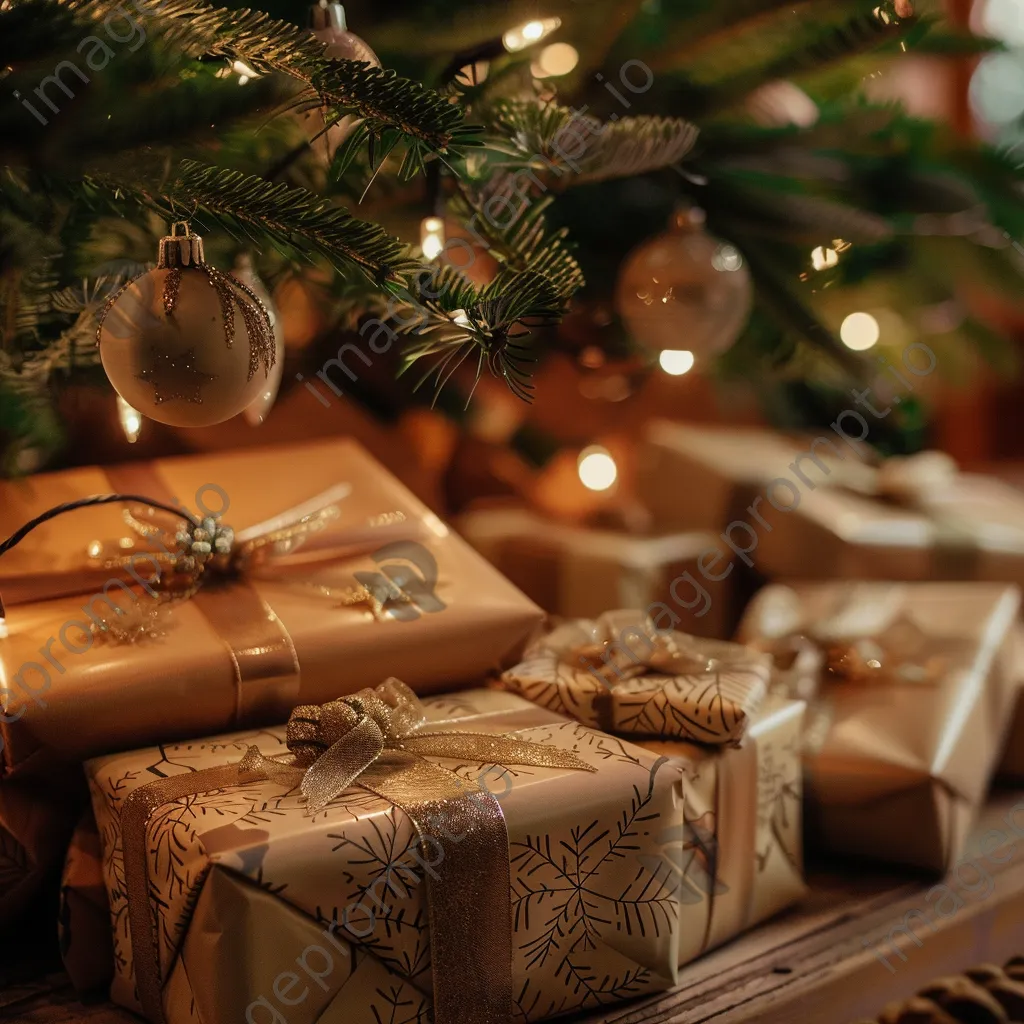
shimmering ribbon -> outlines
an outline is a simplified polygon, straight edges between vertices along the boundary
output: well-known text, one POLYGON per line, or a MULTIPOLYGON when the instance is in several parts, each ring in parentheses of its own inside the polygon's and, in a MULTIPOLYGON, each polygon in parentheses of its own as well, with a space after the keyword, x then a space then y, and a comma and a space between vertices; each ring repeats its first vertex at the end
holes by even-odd
POLYGON ((489 793, 425 758, 451 758, 483 764, 510 764, 595 771, 570 751, 505 735, 461 731, 455 723, 430 729, 420 700, 402 682, 391 678, 380 686, 324 705, 295 707, 287 726, 288 755, 271 759, 252 746, 239 762, 163 779, 134 790, 124 802, 121 825, 134 968, 140 1002, 152 1024, 164 1024, 158 941, 148 883, 148 826, 154 812, 166 803, 208 791, 267 779, 300 788, 314 812, 355 784, 394 804, 410 817, 421 842, 432 841, 444 849, 444 840, 460 835, 458 854, 442 859, 427 882, 435 1024, 509 1024, 512 1018, 512 929, 507 828, 499 802, 489 793))
POLYGON ((661 630, 639 610, 627 609, 606 613, 595 620, 580 619, 567 622, 530 646, 521 663, 503 674, 507 686, 533 701, 611 733, 681 738, 708 744, 740 744, 750 718, 763 699, 769 678, 769 659, 737 644, 694 637, 680 632, 661 630))

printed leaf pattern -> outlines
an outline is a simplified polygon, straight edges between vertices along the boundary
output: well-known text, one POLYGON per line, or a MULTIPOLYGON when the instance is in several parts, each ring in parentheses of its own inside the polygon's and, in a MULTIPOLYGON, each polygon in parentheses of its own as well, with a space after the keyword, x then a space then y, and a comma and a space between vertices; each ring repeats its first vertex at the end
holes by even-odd
POLYGON ((750 718, 765 696, 771 670, 764 656, 734 644, 699 639, 678 633, 660 633, 638 612, 609 613, 596 620, 578 620, 561 626, 529 648, 523 662, 506 672, 502 679, 509 688, 543 707, 573 717, 587 725, 625 734, 690 740, 703 743, 739 745, 750 718), (681 667, 667 672, 665 665, 671 658, 681 667))
MULTIPOLYGON (((522 729, 523 702, 512 694, 482 692, 431 703, 429 717, 443 720, 456 711, 496 729, 508 713, 516 713, 520 736, 573 750, 600 770, 591 776, 559 769, 448 764, 461 777, 475 781, 486 768, 493 779, 508 771, 512 789, 527 787, 529 799, 514 795, 505 806, 509 831, 515 935, 513 973, 518 1015, 524 1022, 606 1004, 670 986, 677 966, 679 917, 675 880, 666 863, 647 868, 637 855, 678 816, 680 771, 638 747, 565 720, 522 729)), ((164 977, 173 969, 180 980, 200 895, 212 871, 230 871, 285 903, 289 910, 332 932, 351 949, 351 974, 338 980, 332 1003, 367 1006, 370 1020, 397 1024, 429 1021, 431 974, 423 860, 408 816, 373 794, 355 787, 316 815, 308 815, 301 796, 266 781, 186 798, 159 808, 149 829, 151 902, 158 921, 164 977)), ((199 743, 179 744, 98 759, 88 766, 104 847, 104 868, 116 934, 117 993, 131 992, 132 965, 118 811, 128 793, 152 779, 237 760, 254 741, 268 754, 281 752, 283 728, 199 743)), ((182 1006, 170 1023, 201 1018, 201 993, 196 991, 192 1007, 182 1006)))

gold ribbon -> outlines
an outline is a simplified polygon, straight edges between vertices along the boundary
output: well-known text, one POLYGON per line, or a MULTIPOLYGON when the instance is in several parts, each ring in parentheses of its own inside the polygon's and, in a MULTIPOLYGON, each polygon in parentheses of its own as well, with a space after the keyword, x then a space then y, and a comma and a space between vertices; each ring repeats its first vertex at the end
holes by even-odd
MULTIPOLYGON (((191 588, 184 592, 220 636, 231 662, 235 685, 234 728, 268 720, 270 711, 294 705, 299 691, 300 666, 293 641, 278 615, 245 578, 310 544, 310 538, 338 517, 338 504, 352 488, 343 483, 264 522, 237 532, 229 554, 208 567, 219 578, 216 587, 191 588)), ((419 524, 402 519, 382 525, 357 525, 332 533, 329 552, 314 552, 311 557, 334 558, 370 553, 392 541, 416 539, 424 534, 419 524)), ((172 501, 171 490, 155 466, 146 462, 109 468, 105 471, 114 491, 146 494, 158 500, 172 501)), ((340 597, 344 605, 365 605, 379 619, 388 600, 397 600, 392 582, 387 593, 373 593, 365 586, 354 587, 340 597)))
POLYGON ((130 793, 120 815, 133 959, 138 995, 146 1016, 155 1024, 164 1024, 159 948, 148 878, 148 827, 154 812, 166 803, 208 791, 264 780, 300 787, 314 813, 355 784, 376 794, 408 814, 422 843, 460 835, 458 855, 441 859, 427 885, 435 1024, 510 1024, 513 1009, 511 896, 507 829, 499 802, 489 793, 425 758, 450 758, 486 764, 509 764, 596 771, 570 751, 505 735, 460 731, 452 724, 429 729, 422 703, 404 683, 391 678, 377 688, 319 706, 301 706, 294 709, 287 727, 288 755, 272 759, 252 746, 239 762, 155 781, 130 793))
POLYGON ((581 619, 568 621, 532 644, 521 662, 502 675, 506 686, 534 702, 611 733, 676 738, 717 745, 739 745, 751 717, 762 701, 769 681, 770 658, 735 643, 698 638, 680 632, 660 630, 641 610, 626 609, 605 613, 595 620, 581 619))

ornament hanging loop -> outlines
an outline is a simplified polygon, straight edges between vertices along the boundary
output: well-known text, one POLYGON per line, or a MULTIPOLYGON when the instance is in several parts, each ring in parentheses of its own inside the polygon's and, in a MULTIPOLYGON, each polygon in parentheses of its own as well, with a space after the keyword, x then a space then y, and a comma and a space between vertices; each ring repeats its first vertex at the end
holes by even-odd
POLYGON ((205 261, 202 236, 191 233, 188 221, 172 223, 170 235, 162 238, 159 244, 158 269, 204 265, 205 261), (178 234, 179 226, 185 230, 183 235, 178 234))

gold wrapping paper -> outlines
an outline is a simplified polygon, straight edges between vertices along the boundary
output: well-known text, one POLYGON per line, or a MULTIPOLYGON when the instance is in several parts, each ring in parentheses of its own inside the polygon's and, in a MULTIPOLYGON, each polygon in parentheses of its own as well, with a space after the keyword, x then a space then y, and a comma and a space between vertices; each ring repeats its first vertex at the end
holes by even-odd
POLYGON ((476 549, 546 611, 565 617, 594 617, 610 609, 622 607, 647 607, 662 602, 676 617, 679 630, 699 636, 716 637, 727 635, 735 601, 731 580, 709 581, 702 578, 697 565, 700 556, 716 547, 716 537, 700 532, 673 533, 649 537, 638 537, 613 531, 560 525, 525 509, 481 509, 462 514, 455 527, 476 549))
MULTIPOLYGON (((479 732, 514 733, 525 739, 571 749, 596 773, 548 768, 489 768, 487 786, 499 800, 508 826, 515 1019, 532 1020, 613 1003, 672 985, 680 965, 773 909, 799 889, 799 703, 782 702, 748 748, 715 757, 676 742, 667 757, 568 721, 510 694, 486 689, 426 700, 428 718, 479 732)), ((181 800, 157 811, 148 833, 152 903, 159 934, 167 1022, 241 1020, 366 1024, 382 1020, 426 1021, 430 1002, 430 936, 420 880, 443 859, 435 850, 415 850, 410 820, 377 796, 354 788, 314 815, 287 786, 264 781, 181 800)), ((238 760, 253 742, 270 756, 283 752, 283 728, 98 758, 86 766, 104 849, 105 882, 110 895, 117 970, 111 996, 136 1010, 119 819, 127 795, 150 780, 238 760)), ((467 780, 477 781, 486 766, 441 761, 467 780)), ((456 836, 444 855, 459 856, 456 836)))
MULTIPOLYGON (((0 729, 5 770, 14 771, 44 750, 57 751, 66 759, 280 720, 298 703, 318 703, 398 674, 421 692, 473 681, 514 655, 542 612, 484 561, 357 444, 343 440, 272 449, 173 459, 109 469, 81 469, 0 485, 0 534, 6 535, 45 508, 92 493, 132 491, 156 498, 174 497, 195 511, 197 491, 212 513, 223 503, 213 485, 231 502, 222 520, 241 532, 344 482, 352 485, 336 520, 298 551, 234 582, 206 585, 195 598, 175 603, 157 618, 161 634, 129 645, 87 636, 85 606, 103 611, 98 594, 112 572, 91 567, 85 554, 91 541, 115 542, 127 533, 117 505, 78 511, 48 522, 0 562, 0 589, 7 604, 6 639, 0 639, 0 697, 5 713, 0 729), (345 599, 365 580, 400 581, 409 600, 381 614, 345 599), (33 601, 41 593, 66 593, 67 597, 33 601)), ((114 601, 129 603, 119 585, 110 587, 114 601)), ((155 601, 140 591, 139 609, 155 601)))
MULTIPOLYGON (((831 430, 797 439, 763 430, 732 430, 659 422, 651 425, 641 460, 638 488, 659 529, 697 529, 730 534, 734 547, 725 554, 737 566, 749 565, 768 578, 811 579, 979 580, 1024 583, 1024 496, 1016 488, 990 477, 953 471, 948 475, 934 473, 936 456, 884 462, 879 471, 872 464, 877 457, 867 443, 846 440, 831 430)), ((725 571, 727 560, 716 568, 725 571)))
POLYGON ((753 601, 738 633, 741 642, 771 646, 786 637, 818 633, 837 647, 856 641, 880 641, 879 657, 887 675, 874 681, 816 679, 805 738, 805 784, 808 800, 808 831, 814 842, 827 851, 943 873, 955 863, 998 760, 1015 694, 1012 684, 1012 627, 1020 605, 1017 587, 983 583, 933 583, 929 584, 833 583, 765 587, 753 601), (885 636, 897 630, 921 637, 923 649, 911 656, 929 668, 927 672, 903 678, 889 670, 885 636))
POLYGON ((657 630, 655 621, 636 608, 607 612, 596 619, 574 619, 531 641, 522 661, 504 673, 502 681, 511 690, 544 707, 615 734, 675 738, 710 744, 741 744, 751 714, 760 706, 770 681, 771 659, 766 655, 730 642, 704 640, 671 630, 657 630))

